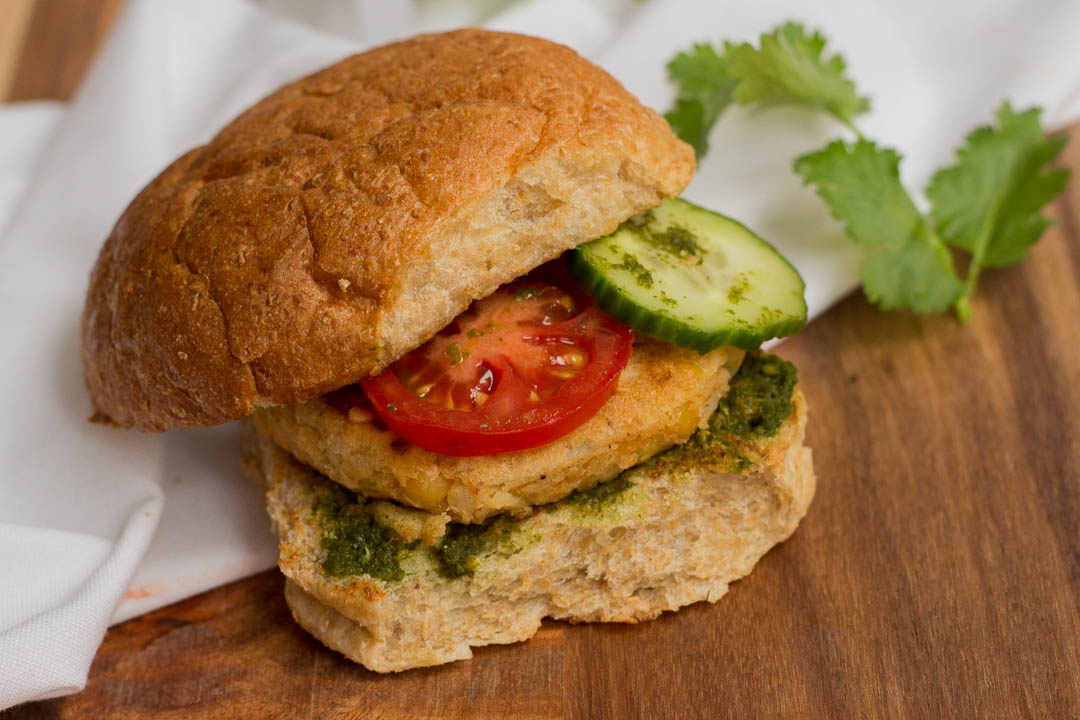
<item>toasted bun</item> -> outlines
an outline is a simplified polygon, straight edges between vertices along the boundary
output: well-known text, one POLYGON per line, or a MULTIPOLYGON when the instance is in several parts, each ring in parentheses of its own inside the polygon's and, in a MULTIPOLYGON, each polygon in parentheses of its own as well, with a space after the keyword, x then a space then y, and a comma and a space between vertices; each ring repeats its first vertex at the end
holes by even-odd
POLYGON ((793 412, 772 438, 738 445, 751 462, 739 463, 719 443, 674 449, 623 474, 625 488, 603 500, 582 503, 570 501, 539 507, 528 518, 490 527, 494 545, 478 554, 473 574, 447 579, 429 549, 416 545, 403 560, 404 577, 389 581, 366 576, 328 576, 320 566, 325 528, 313 500, 329 482, 275 446, 267 437, 255 435, 247 466, 268 487, 268 508, 280 541, 280 566, 287 579, 286 596, 295 620, 329 647, 380 673, 471 658, 471 646, 524 641, 536 632, 544 616, 577 621, 638 622, 694 602, 719 600, 731 582, 749 573, 762 555, 793 532, 809 506, 816 486, 810 450, 803 445, 806 400, 796 391, 793 412))
POLYGON ((469 29, 418 37, 349 58, 271 94, 223 129, 212 142, 179 158, 137 196, 111 231, 93 272, 83 317, 83 355, 87 384, 99 418, 146 430, 219 423, 247 416, 256 406, 298 403, 373 374, 441 329, 471 301, 580 243, 612 232, 620 221, 682 191, 694 171, 693 151, 675 137, 662 117, 643 106, 614 79, 567 48, 537 38, 469 29))

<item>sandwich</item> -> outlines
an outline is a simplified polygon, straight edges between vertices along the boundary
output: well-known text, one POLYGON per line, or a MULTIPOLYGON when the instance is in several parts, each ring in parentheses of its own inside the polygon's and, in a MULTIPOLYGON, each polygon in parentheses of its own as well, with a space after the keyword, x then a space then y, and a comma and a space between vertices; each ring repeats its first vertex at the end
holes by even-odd
POLYGON ((293 618, 329 647, 380 673, 467 659, 473 646, 526 640, 544 619, 637 622, 700 600, 714 602, 772 546, 790 536, 806 512, 816 486, 810 452, 802 443, 808 411, 792 364, 757 349, 764 340, 793 333, 806 321, 802 279, 773 248, 737 222, 678 198, 694 174, 694 152, 611 76, 562 45, 520 35, 470 29, 412 38, 351 57, 275 91, 231 122, 211 142, 180 157, 140 192, 116 223, 92 272, 82 324, 84 372, 97 421, 149 431, 243 420, 248 427, 243 463, 265 493, 293 618))

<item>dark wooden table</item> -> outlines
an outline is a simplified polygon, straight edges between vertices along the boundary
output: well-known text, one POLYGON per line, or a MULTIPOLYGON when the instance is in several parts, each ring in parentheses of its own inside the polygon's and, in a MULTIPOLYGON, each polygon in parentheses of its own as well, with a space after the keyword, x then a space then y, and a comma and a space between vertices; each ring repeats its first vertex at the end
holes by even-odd
MULTIPOLYGON (((779 351, 798 364, 813 418, 807 438, 815 453, 820 489, 808 516, 793 538, 773 551, 717 605, 699 605, 639 626, 548 624, 526 645, 480 649, 472 661, 392 676, 376 676, 324 649, 291 622, 277 571, 264 573, 120 625, 109 632, 91 670, 87 689, 76 696, 19 707, 5 718, 275 717, 509 717, 549 718, 712 717, 1080 717, 1080 181, 1051 207, 1058 222, 1022 264, 985 274, 967 326, 949 317, 924 319, 901 313, 883 314, 853 293, 779 351)), ((8 98, 69 97, 120 4, 118 0, 9 0, 0 7, 0 38, 15 23, 24 43, 9 69, 8 98)), ((1080 140, 1069 146, 1064 163, 1080 173, 1080 140)))

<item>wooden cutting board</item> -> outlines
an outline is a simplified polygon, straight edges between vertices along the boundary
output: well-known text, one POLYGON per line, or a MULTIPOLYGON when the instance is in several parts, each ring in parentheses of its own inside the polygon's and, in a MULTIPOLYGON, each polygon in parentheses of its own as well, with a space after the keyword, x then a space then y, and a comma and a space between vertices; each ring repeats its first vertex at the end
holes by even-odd
MULTIPOLYGON (((111 629, 91 669, 87 690, 75 696, 16 708, 4 718, 279 717, 599 718, 662 717, 1080 717, 1080 181, 1050 209, 1058 222, 1022 264, 984 275, 968 326, 952 319, 881 313, 856 292, 781 347, 780 353, 797 363, 813 415, 807 442, 815 450, 819 495, 800 529, 715 605, 701 604, 638 626, 546 624, 534 639, 521 645, 480 649, 472 661, 392 676, 372 674, 326 650, 292 623, 282 597, 282 580, 276 570, 232 584, 111 629)), ((70 96, 120 0, 7 0, 0 7, 1 64, 11 99, 70 96)), ((1063 162, 1080 174, 1080 141, 1073 141, 1063 162)))

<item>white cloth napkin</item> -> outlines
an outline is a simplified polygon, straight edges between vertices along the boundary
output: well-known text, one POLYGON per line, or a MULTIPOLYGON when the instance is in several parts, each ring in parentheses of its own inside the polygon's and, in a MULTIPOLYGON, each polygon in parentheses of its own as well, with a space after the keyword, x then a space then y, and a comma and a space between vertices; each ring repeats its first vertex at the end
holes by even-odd
MULTIPOLYGON (((0 108, 0 367, 0 604, 0 707, 78 691, 107 625, 272 566, 276 555, 259 493, 240 476, 235 426, 149 436, 90 425, 81 376, 78 321, 90 267, 113 222, 139 188, 181 151, 206 140, 231 117, 274 87, 372 43, 424 30, 477 21, 567 42, 608 69, 647 104, 663 110, 672 98, 663 67, 673 52, 696 40, 748 39, 786 19, 800 19, 822 30, 847 59, 860 88, 873 96, 874 109, 863 124, 867 134, 904 151, 903 178, 919 188, 973 124, 985 122, 1000 99, 1044 105, 1049 126, 1062 126, 1080 115, 1080 51, 1073 37, 1080 24, 1080 4, 1072 0, 914 1, 906 2, 685 0, 534 0, 516 3, 490 19, 483 14, 492 2, 391 3, 360 0, 344 3, 267 0, 274 8, 322 24, 326 33, 240 0, 189 0, 183 3, 130 0, 74 103, 67 109, 50 103, 0 108)), ((772 110, 754 116, 732 109, 713 134, 713 149, 688 192, 689 198, 742 220, 779 246, 804 274, 812 316, 855 286, 855 255, 819 202, 790 172, 791 159, 838 132, 814 116, 795 110, 772 110)))

